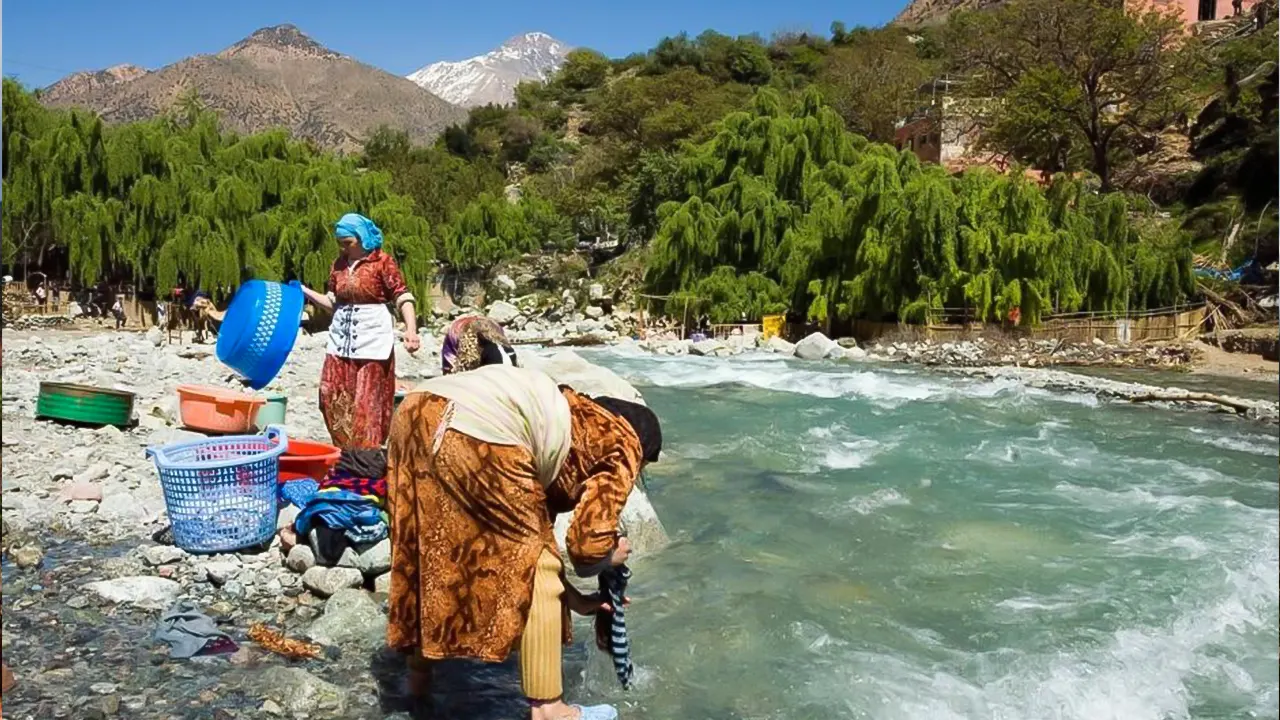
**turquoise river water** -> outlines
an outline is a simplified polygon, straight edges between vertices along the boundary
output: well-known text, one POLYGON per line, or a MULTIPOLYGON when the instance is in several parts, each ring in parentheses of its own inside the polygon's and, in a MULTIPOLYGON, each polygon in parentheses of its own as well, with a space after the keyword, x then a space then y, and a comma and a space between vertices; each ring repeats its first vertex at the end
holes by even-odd
POLYGON ((636 384, 663 419, 668 453, 649 473, 651 497, 674 540, 668 551, 635 562, 630 620, 638 687, 623 694, 602 654, 594 651, 569 691, 584 700, 617 702, 628 720, 716 719, 1035 720, 1157 720, 1278 717, 1278 443, 1275 428, 1220 415, 1101 403, 1092 398, 887 366, 834 367, 766 357, 727 360, 667 359, 600 351, 586 353, 636 384))

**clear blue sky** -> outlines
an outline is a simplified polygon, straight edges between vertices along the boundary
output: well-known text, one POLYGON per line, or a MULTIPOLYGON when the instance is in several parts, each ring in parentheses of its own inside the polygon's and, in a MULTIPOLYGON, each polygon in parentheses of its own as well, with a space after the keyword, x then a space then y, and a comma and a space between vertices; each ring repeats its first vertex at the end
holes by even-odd
POLYGON ((544 2, 496 0, 438 2, 369 0, 341 2, 317 0, 6 0, 3 5, 2 72, 35 87, 47 86, 67 73, 129 63, 155 69, 191 55, 217 52, 264 26, 292 23, 323 45, 401 76, 433 61, 463 59, 489 50, 515 34, 535 30, 544 31, 571 45, 590 46, 613 57, 648 49, 661 37, 684 31, 695 34, 709 28, 731 35, 759 32, 766 37, 776 30, 806 30, 826 33, 832 20, 843 20, 848 26, 885 24, 906 4, 907 0, 611 0, 544 2))

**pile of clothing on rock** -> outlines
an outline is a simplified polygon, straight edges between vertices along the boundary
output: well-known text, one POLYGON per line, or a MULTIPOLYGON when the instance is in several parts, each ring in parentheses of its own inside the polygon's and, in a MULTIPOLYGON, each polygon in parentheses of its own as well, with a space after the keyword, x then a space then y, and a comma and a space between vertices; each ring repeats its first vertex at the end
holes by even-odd
POLYGON ((372 450, 343 450, 339 460, 319 483, 309 479, 290 481, 282 489, 282 497, 301 509, 293 525, 300 539, 307 538, 320 564, 336 564, 346 548, 352 547, 359 551, 388 537, 388 518, 385 510, 387 491, 385 450, 372 450))

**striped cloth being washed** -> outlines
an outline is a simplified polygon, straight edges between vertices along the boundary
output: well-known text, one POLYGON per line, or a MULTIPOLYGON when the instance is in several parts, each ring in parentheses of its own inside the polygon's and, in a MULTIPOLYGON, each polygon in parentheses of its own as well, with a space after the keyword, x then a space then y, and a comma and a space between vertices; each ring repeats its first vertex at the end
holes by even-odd
POLYGON ((626 628, 624 604, 626 589, 632 573, 626 565, 606 569, 599 574, 600 596, 610 604, 613 609, 611 613, 597 613, 595 621, 595 627, 598 647, 610 653, 616 673, 624 689, 630 689, 634 669, 630 654, 629 641, 626 628))

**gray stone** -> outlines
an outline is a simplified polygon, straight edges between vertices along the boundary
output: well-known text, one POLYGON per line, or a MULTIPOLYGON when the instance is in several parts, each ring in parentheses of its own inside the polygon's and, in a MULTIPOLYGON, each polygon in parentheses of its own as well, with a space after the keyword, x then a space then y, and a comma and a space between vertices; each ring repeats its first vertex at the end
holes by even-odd
POLYGON ((90 583, 85 586, 86 590, 109 602, 129 604, 144 609, 161 610, 171 606, 182 590, 177 582, 163 578, 151 576, 129 576, 90 583))
POLYGON ((724 344, 718 340, 708 339, 694 343, 690 349, 690 354, 700 356, 712 356, 716 355, 718 351, 724 349, 724 344))
POLYGON ((604 316, 604 310, 597 306, 588 306, 584 311, 585 316, 592 319, 598 319, 604 316))
POLYGON ((323 597, 333 596, 339 590, 349 588, 359 588, 363 583, 363 574, 355 568, 341 567, 328 568, 317 566, 309 569, 301 576, 304 587, 316 594, 323 597))
POLYGON ((200 566, 206 579, 215 586, 221 586, 238 575, 242 569, 239 562, 231 559, 220 559, 206 562, 200 566))
POLYGON ((355 557, 354 566, 366 576, 377 576, 385 573, 391 569, 391 542, 389 538, 384 538, 383 540, 358 552, 355 557))
POLYGON ((577 391, 594 396, 607 396, 635 402, 643 402, 643 398, 636 389, 611 370, 592 364, 573 351, 566 350, 547 357, 536 357, 531 354, 521 355, 520 359, 522 364, 542 371, 551 376, 557 383, 568 385, 577 391))
POLYGON ((92 483, 103 479, 107 477, 111 468, 111 464, 106 462, 96 462, 89 466, 89 467, 73 476, 73 482, 78 483, 92 483))
POLYGON ((604 298, 604 288, 602 284, 594 283, 588 286, 588 297, 592 300, 599 300, 604 298))
POLYGON ((818 360, 826 358, 833 350, 840 346, 820 332, 814 332, 795 345, 795 356, 805 360, 818 360))
POLYGON ((264 700, 277 703, 281 713, 288 716, 306 718, 313 720, 347 717, 348 700, 346 691, 338 686, 321 679, 303 669, 294 667, 270 667, 259 674, 264 700))
POLYGON ((764 347, 769 351, 785 355, 794 355, 797 346, 778 336, 773 336, 765 341, 764 347))
POLYGON ((304 573, 312 568, 316 566, 316 558, 310 546, 303 544, 298 544, 291 549, 284 563, 288 569, 296 573, 304 573))
POLYGON ((836 340, 837 344, 841 347, 846 349, 851 348, 858 347, 858 343, 856 339, 851 337, 841 337, 836 340))
POLYGON ((499 274, 494 281, 495 286, 510 292, 515 290, 517 286, 515 281, 505 274, 499 274))
POLYGON ((83 500, 76 500, 69 503, 69 508, 72 513, 79 514, 86 514, 91 513, 96 510, 99 504, 97 501, 83 500))
POLYGON ((867 359, 867 352, 861 348, 855 346, 844 349, 843 355, 841 359, 848 361, 859 361, 867 359))
POLYGON ((157 327, 153 326, 146 331, 145 338, 146 340, 156 347, 160 347, 165 342, 165 334, 157 327))
POLYGON ((339 589, 326 601, 323 615, 311 624, 307 633, 316 642, 332 646, 352 646, 365 650, 377 649, 386 639, 386 620, 377 602, 364 589, 339 589))
POLYGON ((492 320, 500 324, 505 324, 510 323, 521 314, 520 310, 514 305, 505 301, 500 300, 493 303, 487 308, 486 313, 492 320))
POLYGON ((389 595, 391 580, 391 573, 386 573, 375 578, 373 584, 375 593, 388 593, 389 595))
POLYGON ((159 545, 144 548, 143 553, 144 560, 151 566, 158 566, 178 562, 188 555, 186 552, 179 548, 172 546, 159 545))
POLYGON ((300 512, 300 508, 290 504, 285 507, 280 509, 277 516, 277 529, 292 528, 295 520, 300 512))
POLYGON ((98 515, 107 520, 127 524, 140 524, 150 519, 153 513, 147 504, 134 495, 127 492, 117 492, 110 494, 106 494, 99 504, 98 515))

